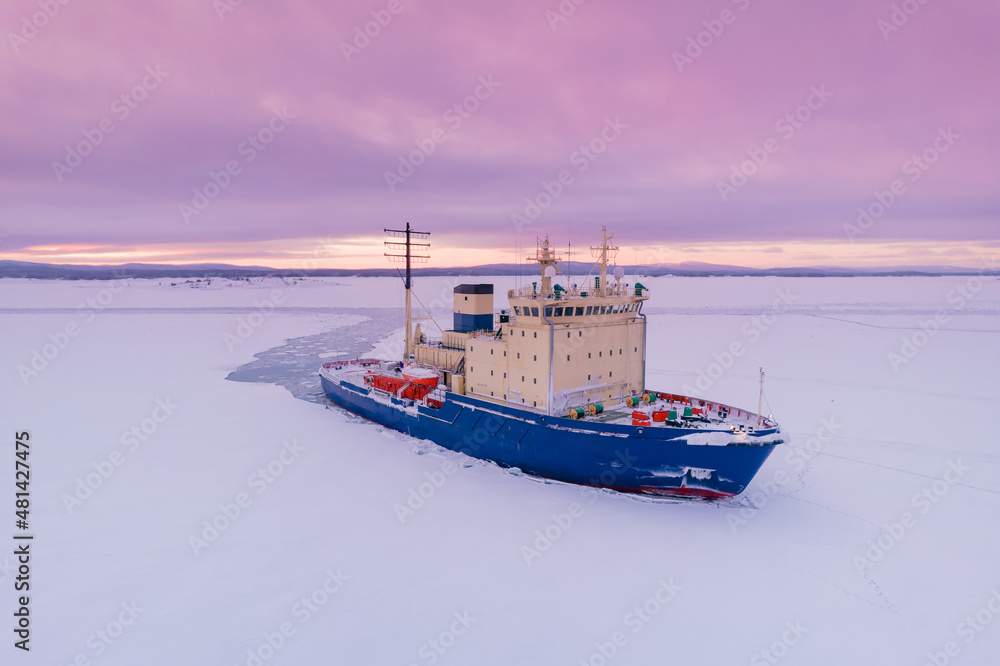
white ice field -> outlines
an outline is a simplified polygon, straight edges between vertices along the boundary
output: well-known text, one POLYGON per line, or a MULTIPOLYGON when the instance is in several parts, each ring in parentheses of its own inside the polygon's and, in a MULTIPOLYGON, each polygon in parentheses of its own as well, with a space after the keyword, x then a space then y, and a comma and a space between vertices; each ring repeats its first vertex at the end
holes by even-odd
MULTIPOLYGON (((765 366, 767 406, 793 439, 773 454, 744 495, 729 502, 659 502, 532 479, 380 428, 318 401, 313 367, 338 354, 391 354, 398 348, 402 295, 398 279, 368 278, 170 285, 171 279, 112 282, 0 280, 0 517, 0 627, 2 664, 228 665, 755 664, 997 664, 1000 647, 1000 287, 998 278, 650 278, 648 385, 666 391, 704 388, 703 395, 756 410, 758 366, 765 366), (30 651, 15 650, 14 495, 15 431, 31 432, 30 651), (299 398, 275 383, 226 380, 230 373, 268 350, 280 357, 299 398)), ((418 279, 418 294, 447 318, 453 278, 418 279)), ((466 280, 496 282, 498 310, 511 278, 466 280)))

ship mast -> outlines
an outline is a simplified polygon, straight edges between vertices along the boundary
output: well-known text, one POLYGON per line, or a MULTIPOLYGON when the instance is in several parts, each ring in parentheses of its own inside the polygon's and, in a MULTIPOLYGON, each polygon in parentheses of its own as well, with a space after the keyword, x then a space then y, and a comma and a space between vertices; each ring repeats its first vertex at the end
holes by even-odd
POLYGON ((600 264, 600 281, 598 294, 607 294, 607 270, 609 258, 613 259, 618 255, 619 247, 609 246, 609 242, 613 239, 614 234, 608 235, 606 226, 602 226, 602 245, 599 247, 591 247, 592 255, 597 259, 600 264))
POLYGON ((541 289, 540 293, 544 298, 553 295, 552 281, 552 277, 561 272, 557 264, 562 260, 555 255, 554 251, 551 247, 547 235, 544 240, 536 246, 536 256, 526 258, 526 261, 536 262, 540 265, 542 277, 541 280, 541 289), (547 270, 550 266, 554 267, 552 271, 547 270))
POLYGON ((385 246, 390 249, 397 250, 405 250, 405 254, 384 254, 392 262, 405 262, 405 276, 404 280, 405 292, 405 343, 404 360, 408 360, 413 352, 413 340, 411 294, 412 282, 411 263, 425 263, 430 259, 429 255, 413 255, 411 250, 425 251, 429 250, 430 243, 414 243, 411 239, 426 240, 431 236, 429 232, 412 231, 408 221, 405 230, 383 229, 387 235, 394 238, 404 238, 405 242, 401 243, 397 241, 386 241, 385 246))

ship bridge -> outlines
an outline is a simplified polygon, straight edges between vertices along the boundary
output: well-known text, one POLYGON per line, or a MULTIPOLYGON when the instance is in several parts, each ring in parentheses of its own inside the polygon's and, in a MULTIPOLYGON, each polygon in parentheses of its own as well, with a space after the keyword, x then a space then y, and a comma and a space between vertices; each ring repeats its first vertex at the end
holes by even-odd
POLYGON ((560 261, 545 238, 532 258, 541 268, 540 280, 507 292, 510 307, 494 314, 492 285, 460 285, 455 288, 454 329, 443 331, 441 339, 421 341, 415 348, 415 361, 440 367, 451 390, 500 403, 532 409, 547 414, 564 414, 568 409, 604 402, 617 404, 629 397, 644 394, 646 327, 641 308, 649 293, 639 282, 631 286, 623 283, 624 270, 615 268, 613 285, 608 282, 608 261, 618 249, 609 245, 611 238, 605 230, 601 246, 594 248, 599 274, 582 279, 583 286, 553 284, 560 261))

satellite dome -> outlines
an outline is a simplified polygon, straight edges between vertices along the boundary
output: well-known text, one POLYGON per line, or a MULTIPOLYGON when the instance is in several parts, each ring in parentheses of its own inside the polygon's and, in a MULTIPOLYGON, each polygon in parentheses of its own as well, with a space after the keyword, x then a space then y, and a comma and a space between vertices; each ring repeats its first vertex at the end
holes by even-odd
POLYGON ((544 270, 544 277, 553 278, 556 274, 556 270, 554 266, 547 266, 544 270))
POLYGON ((620 266, 616 266, 614 269, 613 274, 616 279, 621 279, 625 274, 624 268, 620 266))

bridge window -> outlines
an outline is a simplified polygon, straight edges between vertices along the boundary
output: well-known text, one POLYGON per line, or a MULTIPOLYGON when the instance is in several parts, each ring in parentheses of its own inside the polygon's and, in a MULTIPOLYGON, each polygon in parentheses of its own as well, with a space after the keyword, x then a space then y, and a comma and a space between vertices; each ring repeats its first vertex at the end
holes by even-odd
POLYGON ((583 316, 584 312, 582 307, 576 307, 576 316, 583 316))
POLYGON ((539 311, 537 307, 532 307, 531 310, 531 314, 534 318, 539 316, 539 311))
POLYGON ((590 316, 592 313, 593 306, 586 306, 586 316, 590 316))
POLYGON ((554 316, 559 317, 563 316, 563 309, 562 307, 558 307, 556 308, 555 309, 554 316))

